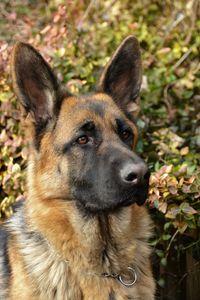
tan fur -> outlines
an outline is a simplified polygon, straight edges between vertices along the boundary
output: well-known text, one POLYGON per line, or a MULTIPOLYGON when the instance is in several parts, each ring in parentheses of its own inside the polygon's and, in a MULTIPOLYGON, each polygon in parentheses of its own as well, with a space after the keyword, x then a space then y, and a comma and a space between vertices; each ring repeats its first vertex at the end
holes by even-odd
MULTIPOLYGON (((133 149, 136 143, 138 135, 136 126, 122 111, 116 103, 106 94, 100 91, 92 96, 92 100, 105 104, 105 111, 103 115, 96 113, 86 105, 81 107, 77 103, 87 104, 90 96, 79 97, 69 96, 62 101, 56 123, 49 122, 41 139, 39 150, 34 146, 35 124, 39 120, 41 111, 45 110, 45 106, 29 114, 28 118, 31 129, 27 182, 28 196, 23 208, 23 217, 17 212, 8 226, 12 237, 9 243, 9 256, 12 278, 11 276, 8 298, 3 300, 100 300, 154 300, 155 284, 152 275, 149 256, 151 252, 148 242, 152 232, 152 223, 145 207, 136 204, 109 212, 91 215, 90 217, 85 217, 69 194, 70 187, 69 170, 71 163, 62 152, 63 146, 68 143, 76 130, 84 120, 93 120, 96 126, 101 129, 103 142, 96 151, 99 156, 106 152, 111 143, 113 148, 120 149, 121 153, 130 155, 130 149, 119 142, 119 138, 116 134, 116 124, 113 120, 113 116, 121 118, 132 128, 134 138, 132 144, 133 149), (128 267, 134 268, 137 278, 136 282, 132 287, 128 287, 119 282, 118 278, 107 277, 102 274, 118 274, 128 281, 132 279, 128 267), (58 166, 61 170, 58 177, 58 166)), ((19 68, 19 62, 16 58, 21 48, 25 47, 25 53, 34 52, 30 47, 17 44, 13 53, 12 62, 12 68, 14 87, 19 97, 27 104, 23 94, 23 88, 19 88, 15 69, 19 68)), ((31 101, 37 101, 38 87, 31 78, 30 84, 33 91, 31 101)), ((75 157, 74 162, 84 159, 83 153, 75 148, 73 153, 75 157)), ((50 98, 54 97, 54 93, 47 98, 46 106, 51 118, 53 114, 50 98)), ((125 85, 129 72, 115 89, 115 93, 125 85)), ((48 83, 48 75, 43 75, 44 86, 48 85, 50 92, 53 86, 48 83)), ((43 90, 40 106, 46 95, 43 90)), ((139 57, 136 66, 139 72, 140 64, 139 57)), ((127 38, 121 47, 128 43, 131 38, 127 38)), ((113 58, 120 54, 121 48, 119 48, 113 58)), ((76 168, 81 175, 81 169, 77 163, 76 168)), ((40 60, 36 54, 32 53, 34 58, 40 60)), ((137 84, 138 85, 141 78, 140 72, 137 84)), ((133 37, 133 44, 137 46, 136 41, 133 37)), ((103 75, 99 85, 103 84, 103 75)), ((45 63, 42 70, 46 72, 45 63)), ((106 72, 111 65, 107 65, 106 72)), ((34 63, 31 68, 33 73, 34 63)), ((30 95, 25 93, 26 98, 30 95)))
POLYGON ((16 239, 14 242, 14 240, 10 242, 9 249, 9 255, 12 268, 11 286, 9 291, 10 297, 10 299, 14 299, 18 300, 19 299, 26 299, 35 300, 38 298, 34 296, 32 292, 34 288, 32 283, 30 279, 28 277, 23 263, 23 259, 20 254, 17 248, 16 247, 16 239))
MULTIPOLYGON (((134 295, 133 299, 150 300, 154 299, 153 297, 154 285, 152 278, 149 260, 150 251, 147 242, 151 233, 151 222, 145 208, 139 207, 135 204, 128 208, 124 208, 121 212, 103 217, 95 217, 85 221, 72 201, 66 202, 61 201, 64 197, 62 187, 62 182, 56 178, 55 166, 60 158, 52 147, 53 143, 58 144, 67 139, 70 134, 70 130, 65 130, 64 116, 67 110, 72 127, 81 120, 83 112, 77 115, 75 119, 70 119, 70 111, 74 106, 77 99, 73 98, 70 101, 70 107, 64 103, 58 123, 58 130, 53 137, 50 132, 45 134, 41 144, 40 159, 34 150, 30 157, 28 172, 29 197, 26 202, 25 209, 30 228, 41 233, 48 242, 49 247, 46 251, 49 263, 44 258, 41 264, 42 275, 37 275, 32 281, 42 284, 42 280, 53 290, 56 285, 58 296, 54 297, 50 289, 34 290, 34 284, 30 283, 23 266, 23 255, 11 253, 14 263, 14 271, 10 299, 52 300, 77 299, 98 300, 109 299, 110 292, 114 291, 115 299, 126 299, 129 295, 134 295), (101 274, 114 272, 123 275, 132 264, 137 270, 138 282, 131 288, 126 288, 115 279, 102 277, 101 274), (102 264, 102 253, 106 244, 108 246, 108 260, 102 264), (69 286, 59 285, 60 280, 69 281, 69 286), (52 276, 49 275, 48 265, 51 265, 52 276), (47 295, 42 290, 48 290, 47 295), (37 277, 41 281, 37 282, 37 277)), ((42 250, 39 246, 39 252, 33 247, 31 259, 42 254, 42 250)), ((108 142, 113 135, 108 131, 108 142)), ((67 172, 68 165, 63 162, 63 166, 67 172)), ((94 116, 97 123, 99 116, 94 116)), ((95 114, 88 112, 90 116, 95 114)), ((107 122, 110 117, 106 116, 107 122)))
MULTIPOLYGON (((134 205, 130 208, 126 208, 117 215, 112 215, 108 217, 107 221, 109 225, 112 241, 106 241, 102 234, 98 218, 87 222, 84 221, 71 203, 67 209, 62 204, 55 200, 51 207, 43 202, 37 203, 37 199, 33 209, 29 209, 30 202, 27 203, 27 208, 29 212, 28 216, 34 229, 40 230, 50 243, 48 251, 58 253, 58 257, 52 255, 52 264, 54 264, 52 271, 54 279, 49 279, 49 274, 48 265, 45 260, 41 264, 43 271, 44 282, 51 280, 49 284, 52 288, 56 285, 51 281, 56 281, 56 276, 59 278, 63 276, 63 267, 65 270, 65 277, 68 282, 70 277, 70 286, 66 289, 60 290, 58 294, 60 298, 51 298, 51 294, 48 295, 48 299, 82 299, 80 295, 83 294, 84 299, 109 299, 110 292, 114 290, 116 295, 116 299, 125 299, 130 295, 134 295, 133 299, 139 299, 152 300, 154 296, 148 292, 154 288, 154 283, 151 278, 150 264, 148 261, 149 249, 146 245, 146 241, 149 237, 149 231, 150 221, 145 209, 134 205), (105 272, 115 272, 121 274, 126 273, 126 269, 130 264, 138 267, 138 283, 132 288, 125 288, 115 279, 107 278, 109 279, 102 278, 101 274, 105 272), (105 243, 110 243, 109 258, 106 264, 102 267, 101 254, 105 243), (116 252, 113 247, 117 243, 118 251, 116 252), (70 298, 70 294, 79 296, 70 298), (61 266, 59 272, 59 265, 63 265, 61 266), (52 221, 52 215, 54 216, 52 221)), ((26 286, 26 279, 23 274, 25 273, 23 269, 21 281, 26 286)), ((32 249, 36 257, 42 253, 37 253, 36 249, 32 249)), ((47 299, 45 295, 35 299, 47 299)), ((30 291, 28 288, 26 297, 29 297, 30 291)), ((18 273, 18 278, 21 273, 19 268, 18 273)), ((46 253, 49 259, 50 254, 46 253)), ((26 293, 24 289, 22 293, 26 293)), ((32 293, 34 296, 34 289, 32 293)), ((34 260, 34 256, 31 256, 34 260)))
MULTIPOLYGON (((139 207, 135 204, 131 207, 125 208, 118 214, 112 214, 104 218, 100 219, 96 217, 88 221, 86 221, 82 218, 73 202, 63 203, 61 199, 48 199, 48 192, 52 195, 54 188, 57 192, 57 184, 56 179, 53 175, 53 167, 57 159, 55 153, 50 151, 47 142, 51 145, 48 134, 43 139, 42 147, 46 151, 41 154, 41 160, 35 165, 31 161, 29 165, 29 198, 26 203, 26 215, 32 229, 42 233, 48 241, 50 247, 49 251, 55 251, 58 255, 58 259, 53 258, 50 264, 54 264, 52 272, 60 278, 63 273, 64 267, 66 280, 70 281, 70 287, 62 289, 58 293, 60 298, 55 299, 81 299, 81 292, 86 299, 109 299, 109 295, 113 289, 116 295, 116 299, 126 299, 127 296, 133 294, 135 299, 153 299, 153 295, 149 295, 149 289, 154 290, 154 283, 151 278, 150 266, 148 259, 150 252, 146 242, 150 236, 151 223, 144 207, 139 207), (101 277, 101 274, 105 272, 109 273, 113 272, 123 274, 130 265, 137 266, 138 270, 138 282, 132 289, 123 287, 116 279, 106 279, 101 277), (105 244, 109 244, 108 260, 106 264, 102 265, 101 257, 105 244), (45 171, 49 172, 46 179, 42 180, 45 171), (69 293, 76 295, 77 298, 70 298, 69 293), (109 231, 108 241, 104 231, 109 231), (62 265, 60 272, 58 265, 62 265), (114 250, 117 244, 117 252, 114 250), (45 180, 47 184, 45 188, 45 180)), ((21 295, 18 298, 18 292, 23 291, 23 299, 40 299, 45 300, 47 296, 34 296, 35 292, 32 286, 27 280, 26 272, 23 267, 23 258, 19 255, 12 260, 17 261, 16 267, 17 279, 13 283, 11 299, 20 299, 21 295)), ((44 282, 47 282, 49 273, 45 259, 41 264, 43 271, 44 282)), ((49 285, 53 287, 55 284, 49 281, 49 285)), ((48 299, 54 299, 49 293, 48 299)), ((36 257, 42 254, 35 252, 36 257)), ((37 250, 33 248, 33 253, 37 250)))

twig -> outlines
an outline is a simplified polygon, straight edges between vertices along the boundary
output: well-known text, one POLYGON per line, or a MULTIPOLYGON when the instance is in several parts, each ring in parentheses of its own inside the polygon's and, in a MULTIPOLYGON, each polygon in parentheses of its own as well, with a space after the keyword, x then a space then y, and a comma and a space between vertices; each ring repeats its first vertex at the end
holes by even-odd
POLYGON ((200 239, 196 241, 183 248, 183 250, 186 250, 198 244, 199 242, 200 244, 200 239))
POLYGON ((172 243, 179 232, 179 230, 177 229, 171 239, 166 250, 167 254, 167 257, 172 243))
POLYGON ((98 0, 91 0, 82 18, 81 23, 87 18, 91 10, 95 3, 96 1, 98 4, 98 0))
POLYGON ((174 70, 180 66, 186 59, 190 54, 191 53, 194 46, 194 45, 188 49, 186 53, 184 53, 184 54, 176 63, 173 68, 174 70))
POLYGON ((193 6, 191 14, 191 26, 190 26, 188 34, 185 39, 183 43, 185 45, 189 44, 190 41, 192 36, 193 31, 195 27, 195 24, 197 16, 199 5, 199 0, 194 0, 193 2, 193 6))
POLYGON ((195 269, 197 268, 195 267, 199 265, 199 262, 197 262, 194 264, 194 268, 191 269, 183 274, 183 276, 173 285, 171 289, 167 294, 167 296, 168 296, 172 295, 177 287, 177 286, 181 286, 180 285, 184 279, 188 276, 193 275, 191 274, 197 273, 195 272, 199 269, 195 269))
POLYGON ((182 13, 178 13, 176 16, 174 21, 170 24, 166 30, 166 34, 168 35, 180 22, 182 22, 185 17, 186 16, 182 13))

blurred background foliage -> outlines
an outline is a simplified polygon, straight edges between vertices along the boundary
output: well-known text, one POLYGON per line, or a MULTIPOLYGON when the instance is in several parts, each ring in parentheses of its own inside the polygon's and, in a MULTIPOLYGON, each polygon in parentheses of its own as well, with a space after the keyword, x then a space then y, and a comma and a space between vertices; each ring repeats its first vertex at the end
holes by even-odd
POLYGON ((25 178, 25 171, 27 159, 27 140, 20 122, 21 118, 18 102, 11 89, 9 59, 12 46, 16 40, 27 41, 37 48, 56 70, 58 76, 73 93, 85 93, 92 89, 102 69, 115 49, 127 35, 132 34, 139 39, 142 51, 144 71, 140 103, 141 112, 138 119, 138 126, 141 133, 137 150, 147 161, 152 172, 148 205, 155 223, 155 235, 151 242, 154 249, 154 267, 158 285, 158 296, 162 299, 198 299, 193 296, 188 296, 188 278, 194 275, 200 279, 199 265, 200 257, 200 140, 200 6, 199 0, 168 0, 164 1, 154 0, 123 0, 119 1, 109 0, 102 1, 98 0, 85 1, 59 0, 42 1, 32 0, 2 0, 0 4, 0 149, 0 219, 11 215, 14 202, 26 197, 25 178))

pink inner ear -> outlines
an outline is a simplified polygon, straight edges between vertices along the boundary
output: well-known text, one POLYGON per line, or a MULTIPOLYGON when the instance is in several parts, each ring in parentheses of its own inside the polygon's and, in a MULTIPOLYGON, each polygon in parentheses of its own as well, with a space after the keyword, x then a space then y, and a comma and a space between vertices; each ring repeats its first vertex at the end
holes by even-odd
POLYGON ((41 121, 42 119, 45 120, 49 119, 51 114, 49 110, 50 107, 49 102, 50 100, 47 93, 46 94, 45 88, 35 82, 34 80, 30 79, 26 79, 24 83, 25 87, 24 86, 25 91, 27 91, 28 100, 30 105, 30 109, 33 113, 36 121, 37 122, 41 121))

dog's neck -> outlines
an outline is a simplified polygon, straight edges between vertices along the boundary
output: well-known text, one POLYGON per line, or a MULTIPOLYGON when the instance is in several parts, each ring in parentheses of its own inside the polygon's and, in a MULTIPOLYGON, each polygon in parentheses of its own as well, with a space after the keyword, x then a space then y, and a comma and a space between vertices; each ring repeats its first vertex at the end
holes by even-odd
MULTIPOLYGON (((68 206, 59 200, 53 200, 49 202, 34 198, 33 201, 36 201, 34 210, 32 210, 31 199, 25 200, 25 206, 13 215, 8 225, 15 234, 23 261, 36 285, 41 286, 41 294, 42 299, 55 299, 54 291, 57 291, 58 295, 63 295, 59 299, 68 298, 69 293, 73 295, 71 299, 78 299, 82 297, 79 294, 79 287, 87 290, 91 293, 91 285, 98 288, 94 290, 93 297, 89 299, 94 299, 101 289, 105 290, 103 299, 108 299, 112 289, 121 289, 121 284, 118 279, 121 277, 126 282, 132 282, 134 288, 142 279, 144 275, 148 277, 149 257, 150 251, 146 242, 150 233, 150 221, 147 216, 146 210, 141 207, 133 206, 124 209, 117 213, 104 216, 98 216, 84 220, 75 206, 71 202, 68 206), (106 279, 105 272, 108 275, 117 274, 120 276, 106 279), (134 271, 126 273, 129 266, 134 271), (68 282, 72 282, 72 286, 68 286, 68 282), (143 254, 141 258, 140 252, 143 254)), ((130 290, 123 287, 124 299, 128 297, 130 290)), ((154 299, 152 298, 147 298, 146 295, 140 299, 154 299)), ((133 295, 137 295, 136 289, 133 295)))
POLYGON ((122 209, 116 213, 108 214, 94 215, 91 217, 84 217, 72 200, 68 202, 61 200, 44 200, 34 197, 35 205, 31 205, 31 198, 26 202, 26 216, 32 229, 43 234, 49 244, 65 261, 69 261, 70 266, 75 270, 77 265, 84 272, 93 272, 98 274, 115 272, 119 273, 131 266, 135 264, 135 251, 144 244, 146 248, 146 241, 149 237, 149 227, 150 221, 144 208, 134 205, 122 209))

